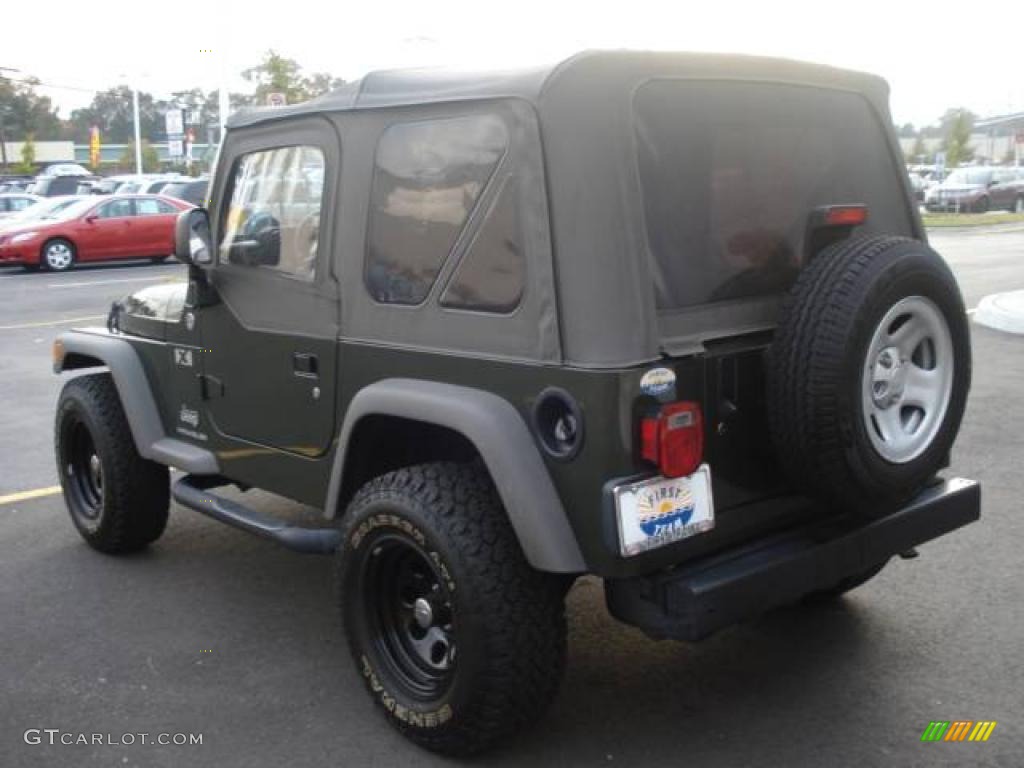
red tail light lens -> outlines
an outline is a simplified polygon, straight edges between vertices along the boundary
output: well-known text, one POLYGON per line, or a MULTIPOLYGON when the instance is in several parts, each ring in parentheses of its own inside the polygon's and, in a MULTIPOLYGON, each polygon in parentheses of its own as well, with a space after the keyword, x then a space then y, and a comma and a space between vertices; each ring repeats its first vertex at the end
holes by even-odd
POLYGON ((643 419, 641 423, 641 458, 656 464, 665 477, 678 477, 692 474, 699 466, 703 457, 703 420, 699 402, 683 401, 662 406, 657 415, 643 419))
POLYGON ((827 226, 855 226, 864 224, 868 217, 868 210, 866 206, 862 205, 847 205, 843 206, 832 206, 827 208, 824 218, 824 224, 827 226))

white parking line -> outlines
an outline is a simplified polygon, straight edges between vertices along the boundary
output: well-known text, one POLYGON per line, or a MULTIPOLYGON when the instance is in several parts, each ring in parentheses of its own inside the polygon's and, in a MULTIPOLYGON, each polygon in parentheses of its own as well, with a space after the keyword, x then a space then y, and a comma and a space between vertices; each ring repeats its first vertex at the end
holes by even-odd
POLYGON ((148 277, 125 278, 119 279, 73 282, 51 283, 46 283, 47 287, 53 289, 83 287, 135 282, 150 282, 165 281, 170 282, 173 278, 166 276, 150 276, 148 277))
POLYGON ((51 326, 89 321, 93 320, 104 319, 105 315, 80 317, 20 324, 0 326, 0 331, 9 330, 15 330, 51 326))

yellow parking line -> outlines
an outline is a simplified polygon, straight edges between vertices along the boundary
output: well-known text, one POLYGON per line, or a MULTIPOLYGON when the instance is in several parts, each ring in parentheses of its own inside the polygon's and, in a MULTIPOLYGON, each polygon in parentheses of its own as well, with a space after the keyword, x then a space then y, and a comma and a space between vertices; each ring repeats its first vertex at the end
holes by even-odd
POLYGON ((0 326, 0 330, 15 330, 49 326, 103 319, 105 315, 92 316, 61 319, 62 320, 43 321, 39 322, 0 326))
POLYGON ((61 493, 61 485, 39 488, 15 493, 3 496, 0 496, 0 506, 57 494, 61 493))

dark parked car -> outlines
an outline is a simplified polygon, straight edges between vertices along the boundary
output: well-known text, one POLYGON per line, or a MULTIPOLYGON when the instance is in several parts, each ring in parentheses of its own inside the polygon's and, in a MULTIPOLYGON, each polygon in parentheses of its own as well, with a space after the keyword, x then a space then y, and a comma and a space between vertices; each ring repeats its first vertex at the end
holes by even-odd
MULTIPOLYGON (((377 73, 303 105, 238 113, 230 119, 211 186, 209 211, 191 208, 177 219, 176 255, 189 265, 187 285, 151 287, 117 302, 105 327, 62 332, 53 348, 56 372, 107 367, 66 381, 55 410, 55 451, 69 517, 87 544, 109 555, 137 551, 160 539, 171 501, 298 551, 335 556, 337 600, 355 667, 380 711, 404 736, 429 749, 458 756, 480 750, 541 718, 557 691, 567 656, 566 591, 581 573, 601 577, 610 613, 656 637, 694 640, 809 594, 839 595, 874 577, 890 559, 979 518, 980 487, 969 479, 942 479, 964 410, 972 372, 967 317, 955 277, 928 243, 901 163, 883 79, 837 69, 755 57, 617 52, 584 54, 549 68, 493 75, 377 73), (215 490, 231 484, 269 491, 323 509, 323 526, 302 525, 215 490)), ((181 528, 165 548, 189 546, 192 534, 181 528)), ((879 613, 877 623, 915 619, 879 613)))
POLYGON ((208 192, 210 181, 204 177, 196 180, 174 181, 162 189, 162 194, 182 200, 196 206, 204 207, 208 205, 208 192))
POLYGON ((163 260, 173 253, 173 231, 177 213, 188 207, 180 201, 158 196, 115 196, 109 197, 88 196, 57 211, 49 218, 21 222, 18 227, 4 230, 0 235, 0 264, 20 264, 29 269, 43 267, 52 271, 66 271, 76 263, 126 258, 149 258, 163 260))
POLYGON ((79 194, 79 188, 83 177, 75 175, 67 175, 65 176, 41 176, 36 179, 29 191, 33 194, 45 197, 49 197, 79 194))
POLYGON ((1015 210, 1019 196, 1014 182, 1018 179, 1018 172, 1014 168, 995 167, 969 167, 956 169, 940 184, 928 190, 925 199, 926 208, 931 211, 984 212, 994 209, 1015 210))
POLYGON ((1013 201, 1012 210, 1017 213, 1024 213, 1024 168, 1014 168, 1015 178, 1011 181, 1007 182, 1007 189, 1014 194, 1013 201))

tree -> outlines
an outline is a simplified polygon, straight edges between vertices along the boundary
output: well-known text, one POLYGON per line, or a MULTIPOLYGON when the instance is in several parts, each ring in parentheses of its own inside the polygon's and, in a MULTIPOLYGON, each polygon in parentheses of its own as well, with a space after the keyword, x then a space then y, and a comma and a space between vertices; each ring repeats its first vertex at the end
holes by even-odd
POLYGON ((21 150, 21 162, 15 166, 14 172, 19 174, 30 175, 35 173, 35 147, 34 134, 31 132, 25 135, 21 150))
POLYGON ((310 98, 315 97, 336 89, 344 85, 345 81, 327 73, 315 73, 306 78, 306 88, 310 98))
POLYGON ((919 162, 929 154, 924 139, 921 135, 918 135, 911 149, 907 154, 907 158, 908 162, 919 162))
POLYGON ((266 105, 269 93, 283 93, 288 104, 301 102, 340 86, 345 82, 327 73, 315 73, 307 77, 302 72, 300 65, 293 59, 283 57, 274 50, 268 50, 261 63, 242 72, 242 78, 257 85, 249 103, 256 105, 266 105))
MULTIPOLYGON (((134 138, 134 123, 132 89, 126 85, 120 85, 97 93, 89 107, 75 110, 72 114, 65 131, 66 138, 81 142, 87 141, 92 126, 96 124, 107 142, 116 143, 132 142, 134 138)), ((163 113, 151 94, 139 91, 139 97, 141 138, 148 139, 165 134, 163 113)))
POLYGON ((896 129, 900 138, 912 138, 917 135, 917 131, 912 123, 906 123, 896 129))
MULTIPOLYGON (((147 173, 156 172, 160 170, 160 162, 158 154, 155 148, 148 141, 142 140, 142 172, 147 173)), ((118 162, 119 167, 125 170, 129 169, 134 172, 135 168, 135 145, 132 141, 125 148, 118 162)))
POLYGON ((40 82, 33 77, 19 83, 0 76, 0 119, 3 123, 2 130, 6 138, 10 141, 20 140, 30 133, 40 140, 56 139, 60 137, 61 123, 57 110, 48 97, 38 95, 34 90, 40 82))
POLYGON ((970 141, 972 130, 976 115, 968 110, 961 108, 948 110, 940 121, 943 128, 943 137, 942 148, 946 155, 946 166, 953 168, 972 159, 975 151, 970 147, 970 141))

